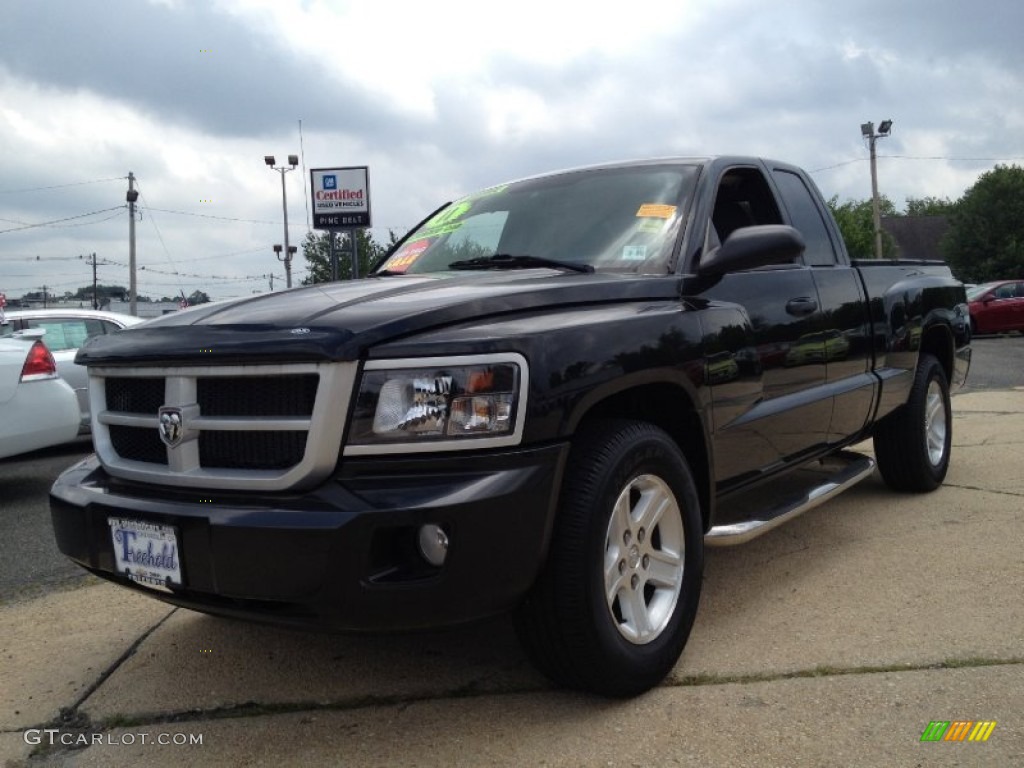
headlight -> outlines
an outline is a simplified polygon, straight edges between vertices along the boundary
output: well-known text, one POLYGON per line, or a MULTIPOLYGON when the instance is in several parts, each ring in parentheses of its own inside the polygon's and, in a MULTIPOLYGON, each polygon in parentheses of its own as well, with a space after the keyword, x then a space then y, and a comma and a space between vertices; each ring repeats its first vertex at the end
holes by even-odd
POLYGON ((480 448, 514 445, 520 443, 528 380, 527 362, 520 354, 505 353, 492 355, 372 361, 366 364, 360 381, 345 455, 356 455, 480 448))

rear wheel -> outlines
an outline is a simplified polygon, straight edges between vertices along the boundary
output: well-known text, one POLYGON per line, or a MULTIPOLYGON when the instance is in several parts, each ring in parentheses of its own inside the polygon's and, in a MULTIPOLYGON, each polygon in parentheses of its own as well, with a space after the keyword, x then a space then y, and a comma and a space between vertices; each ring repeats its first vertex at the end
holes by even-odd
POLYGON ((950 397, 945 371, 934 356, 925 353, 920 359, 908 402, 898 410, 886 417, 875 429, 874 446, 880 472, 888 485, 896 490, 921 492, 934 490, 942 483, 948 470, 951 444, 952 424, 950 397))
POLYGON ((703 532, 696 488, 684 457, 668 434, 648 423, 615 420, 598 422, 580 432, 573 445, 547 565, 516 617, 518 633, 532 661, 558 684, 607 695, 626 696, 640 693, 659 683, 676 663, 690 632, 699 602, 703 563, 703 532))

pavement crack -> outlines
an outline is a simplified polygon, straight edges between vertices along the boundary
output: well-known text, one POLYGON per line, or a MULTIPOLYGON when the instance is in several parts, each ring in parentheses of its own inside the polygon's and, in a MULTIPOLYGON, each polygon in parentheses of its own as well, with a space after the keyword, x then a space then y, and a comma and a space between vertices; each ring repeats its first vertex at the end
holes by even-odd
POLYGON ((906 663, 879 665, 867 665, 852 667, 842 667, 823 665, 809 669, 772 673, 758 673, 731 675, 697 674, 667 680, 662 687, 687 687, 711 685, 729 685, 811 678, 831 677, 899 672, 909 672, 948 669, 981 668, 993 666, 1011 666, 1024 664, 1024 657, 1012 657, 1000 659, 980 657, 948 658, 937 662, 925 663, 906 663))
POLYGON ((116 659, 99 675, 97 679, 84 690, 70 707, 61 708, 61 717, 65 712, 76 713, 83 703, 126 661, 133 656, 142 643, 147 639, 169 619, 179 608, 173 608, 162 618, 145 631, 116 659))
MULTIPOLYGON (((568 693, 553 686, 533 685, 488 690, 472 683, 445 692, 399 695, 370 695, 335 701, 307 701, 264 703, 252 701, 214 708, 181 710, 159 714, 115 715, 89 724, 90 730, 104 732, 120 728, 135 728, 169 724, 200 723, 222 720, 305 713, 354 711, 378 707, 390 707, 403 711, 416 704, 466 699, 545 693, 568 693)), ((807 669, 784 672, 729 675, 699 674, 667 679, 660 687, 671 688, 719 685, 731 685, 853 675, 1024 665, 1023 657, 997 658, 980 657, 952 658, 931 662, 843 667, 825 665, 807 669)))
POLYGON ((947 487, 955 488, 964 490, 979 491, 999 495, 1005 495, 1016 498, 1024 496, 1022 492, 1002 490, 964 484, 952 483, 947 481, 943 485, 947 487))
POLYGON ((552 687, 538 686, 511 687, 489 691, 471 682, 466 685, 440 694, 430 693, 403 695, 369 695, 338 701, 307 701, 270 703, 250 702, 214 708, 182 710, 160 714, 146 714, 134 716, 115 715, 93 724, 94 728, 104 731, 116 728, 139 727, 172 723, 194 723, 228 719, 299 713, 352 711, 376 707, 393 707, 403 711, 410 706, 418 703, 537 693, 558 690, 552 687))

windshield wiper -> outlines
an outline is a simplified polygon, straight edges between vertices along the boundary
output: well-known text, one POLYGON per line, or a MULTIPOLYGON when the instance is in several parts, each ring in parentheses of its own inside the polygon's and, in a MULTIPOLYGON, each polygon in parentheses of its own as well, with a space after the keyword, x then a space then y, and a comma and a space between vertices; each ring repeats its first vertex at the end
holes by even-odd
POLYGON ((528 255, 502 254, 498 253, 488 257, 482 257, 448 263, 448 269, 461 270, 511 269, 538 267, 547 267, 585 273, 594 273, 594 268, 588 264, 576 263, 528 255))

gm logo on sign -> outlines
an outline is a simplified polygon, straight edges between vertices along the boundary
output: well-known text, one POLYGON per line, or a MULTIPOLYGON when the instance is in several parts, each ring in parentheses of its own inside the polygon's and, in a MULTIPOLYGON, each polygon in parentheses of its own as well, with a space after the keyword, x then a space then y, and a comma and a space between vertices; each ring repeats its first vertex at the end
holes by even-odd
POLYGON ((337 190, 337 180, 336 175, 323 175, 323 188, 326 190, 337 190))
POLYGON ((921 735, 920 741, 924 742, 951 741, 973 741, 980 742, 987 741, 996 726, 996 721, 931 721, 921 735))

